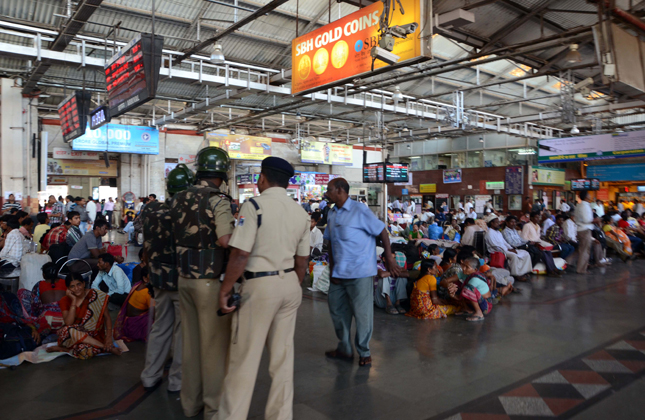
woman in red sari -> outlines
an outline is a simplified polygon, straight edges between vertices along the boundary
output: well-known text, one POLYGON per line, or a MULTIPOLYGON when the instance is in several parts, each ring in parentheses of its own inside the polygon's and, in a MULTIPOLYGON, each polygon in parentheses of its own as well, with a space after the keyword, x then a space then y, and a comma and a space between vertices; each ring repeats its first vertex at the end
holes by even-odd
POLYGON ((67 352, 80 359, 87 359, 104 352, 110 352, 117 355, 121 355, 121 350, 115 347, 112 337, 112 322, 107 309, 108 305, 108 295, 100 290, 86 289, 83 277, 77 273, 71 273, 65 280, 68 290, 59 303, 63 316, 65 326, 58 331, 58 346, 48 347, 47 352, 67 352))

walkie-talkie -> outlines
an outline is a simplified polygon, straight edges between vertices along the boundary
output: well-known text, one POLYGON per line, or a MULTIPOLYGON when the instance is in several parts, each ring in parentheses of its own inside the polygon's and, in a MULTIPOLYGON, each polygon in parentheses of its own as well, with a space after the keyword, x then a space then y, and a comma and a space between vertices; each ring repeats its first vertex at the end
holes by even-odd
MULTIPOLYGON (((238 293, 234 293, 229 298, 227 303, 228 307, 235 307, 234 311, 230 312, 231 314, 237 310, 239 308, 241 300, 241 295, 238 293)), ((217 312, 217 315, 221 317, 222 316, 228 315, 230 313, 223 313, 220 308, 217 312)))

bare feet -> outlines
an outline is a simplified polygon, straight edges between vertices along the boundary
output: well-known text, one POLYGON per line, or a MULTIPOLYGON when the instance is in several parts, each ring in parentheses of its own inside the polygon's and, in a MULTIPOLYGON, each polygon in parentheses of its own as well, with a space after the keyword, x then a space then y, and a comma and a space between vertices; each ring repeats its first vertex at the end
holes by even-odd
POLYGON ((112 347, 109 351, 113 354, 120 356, 122 353, 122 351, 117 347, 112 347))
POLYGON ((47 353, 60 352, 68 353, 70 350, 70 349, 60 346, 50 346, 52 347, 47 347, 46 350, 47 353))

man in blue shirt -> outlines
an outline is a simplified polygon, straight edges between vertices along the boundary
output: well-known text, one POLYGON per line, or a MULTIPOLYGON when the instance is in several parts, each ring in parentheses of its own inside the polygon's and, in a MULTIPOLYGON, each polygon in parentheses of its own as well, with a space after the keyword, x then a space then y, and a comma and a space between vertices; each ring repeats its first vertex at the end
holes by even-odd
POLYGON ((356 349, 360 357, 359 366, 371 365, 372 361, 369 348, 369 343, 373 329, 373 277, 377 274, 375 237, 381 237, 387 267, 394 277, 399 277, 401 269, 396 263, 390 248, 389 236, 384 224, 364 205, 349 199, 349 185, 345 179, 337 178, 329 182, 327 194, 335 206, 329 213, 327 226, 323 238, 330 241, 330 260, 331 278, 328 299, 330 313, 339 341, 337 349, 325 353, 327 357, 351 361, 353 354, 350 338, 352 318, 356 318, 356 349))
POLYGON ((131 289, 131 284, 129 279, 122 269, 115 264, 115 258, 110 254, 104 253, 98 256, 98 267, 100 271, 93 283, 92 289, 101 290, 109 295, 109 302, 121 307, 125 301, 131 289))

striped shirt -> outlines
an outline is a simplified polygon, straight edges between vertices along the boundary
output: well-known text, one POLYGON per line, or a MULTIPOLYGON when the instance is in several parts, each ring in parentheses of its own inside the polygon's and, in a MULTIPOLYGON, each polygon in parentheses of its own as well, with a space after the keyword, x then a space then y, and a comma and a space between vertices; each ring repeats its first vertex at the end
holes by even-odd
POLYGON ((8 202, 5 202, 2 207, 2 211, 3 213, 14 208, 21 212, 22 209, 20 203, 16 202, 12 203, 8 202))
POLYGON ((0 253, 0 260, 7 261, 16 267, 20 266, 20 262, 24 252, 23 241, 23 236, 18 229, 13 229, 7 236, 5 241, 5 245, 0 253))

